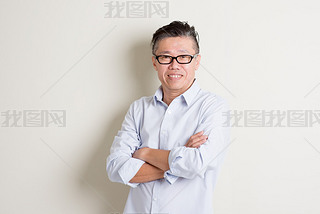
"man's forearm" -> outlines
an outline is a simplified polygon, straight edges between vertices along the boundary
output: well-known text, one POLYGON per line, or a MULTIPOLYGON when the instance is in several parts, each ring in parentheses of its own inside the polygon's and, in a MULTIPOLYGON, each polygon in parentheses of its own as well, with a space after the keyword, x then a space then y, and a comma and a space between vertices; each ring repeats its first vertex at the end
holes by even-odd
POLYGON ((151 149, 151 148, 144 147, 136 151, 133 155, 134 158, 140 159, 164 171, 170 170, 169 169, 168 159, 170 151, 170 150, 151 149))
POLYGON ((132 183, 143 183, 155 180, 160 179, 164 177, 164 171, 154 166, 147 163, 144 163, 136 174, 129 182, 132 183))
POLYGON ((159 168, 163 170, 164 171, 166 171, 170 169, 168 161, 170 150, 166 150, 154 149, 149 148, 144 157, 144 161, 150 163, 150 164, 159 168))
MULTIPOLYGON (((168 160, 170 152, 170 150, 167 150, 153 149, 146 147, 144 147, 134 152, 133 157, 139 159, 140 159, 164 171, 166 171, 170 169, 168 160)), ((197 148, 203 144, 204 143, 205 143, 208 138, 208 136, 207 135, 203 135, 204 131, 201 131, 191 136, 185 146, 189 148, 197 148)))

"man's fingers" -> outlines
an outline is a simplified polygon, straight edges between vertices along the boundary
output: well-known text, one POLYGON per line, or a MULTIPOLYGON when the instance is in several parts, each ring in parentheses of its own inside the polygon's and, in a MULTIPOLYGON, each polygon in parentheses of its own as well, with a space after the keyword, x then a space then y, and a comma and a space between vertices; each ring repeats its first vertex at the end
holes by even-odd
POLYGON ((207 136, 205 136, 201 138, 194 142, 189 143, 190 148, 191 147, 194 147, 196 145, 201 145, 207 141, 207 136))
POLYGON ((190 137, 189 141, 196 141, 203 136, 204 136, 203 133, 205 132, 202 131, 200 132, 199 132, 195 134, 190 137))
POLYGON ((203 144, 194 144, 194 145, 189 148, 198 148, 203 144))
POLYGON ((191 139, 191 137, 185 146, 188 147, 194 147, 199 146, 206 142, 206 141, 208 138, 208 136, 207 135, 204 135, 200 136, 196 136, 198 137, 191 139))
POLYGON ((190 138, 187 144, 187 145, 191 146, 190 145, 195 143, 204 139, 207 139, 208 136, 204 135, 194 135, 193 138, 190 138))
POLYGON ((191 136, 190 139, 193 139, 199 137, 203 135, 203 131, 201 131, 191 136))
POLYGON ((192 142, 194 142, 195 138, 202 135, 203 131, 201 131, 191 136, 188 141, 185 145, 187 147, 189 147, 192 142))

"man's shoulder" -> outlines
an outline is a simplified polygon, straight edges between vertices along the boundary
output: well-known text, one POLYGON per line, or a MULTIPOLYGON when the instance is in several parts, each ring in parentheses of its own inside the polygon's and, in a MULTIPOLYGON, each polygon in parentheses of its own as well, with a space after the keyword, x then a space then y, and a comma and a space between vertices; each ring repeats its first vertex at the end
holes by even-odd
POLYGON ((152 104, 154 101, 154 96, 142 96, 144 97, 140 97, 140 98, 135 100, 131 103, 130 107, 135 109, 136 108, 140 108, 144 106, 152 104))
POLYGON ((208 103, 212 103, 210 104, 217 103, 223 103, 227 104, 227 100, 221 96, 215 93, 209 91, 203 90, 201 88, 200 94, 200 98, 204 101, 202 102, 208 103))
POLYGON ((209 91, 203 90, 200 91, 199 102, 203 103, 202 104, 202 107, 208 109, 215 109, 220 108, 229 109, 229 104, 226 99, 219 95, 215 93, 209 91))
POLYGON ((133 100, 133 104, 139 105, 142 104, 146 104, 154 101, 154 96, 142 96, 144 97, 140 97, 140 98, 135 100, 134 102, 133 100))

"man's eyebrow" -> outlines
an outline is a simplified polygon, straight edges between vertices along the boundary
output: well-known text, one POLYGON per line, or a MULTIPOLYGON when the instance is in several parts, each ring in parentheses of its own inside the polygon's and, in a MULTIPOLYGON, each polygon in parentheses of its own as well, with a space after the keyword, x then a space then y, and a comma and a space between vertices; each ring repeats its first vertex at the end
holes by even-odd
POLYGON ((169 51, 161 51, 163 52, 159 52, 159 54, 168 54, 172 52, 169 51))
MULTIPOLYGON (((159 54, 170 54, 173 52, 169 51, 161 51, 163 52, 159 52, 159 54)), ((178 51, 178 52, 189 53, 187 50, 183 49, 179 50, 178 51)))

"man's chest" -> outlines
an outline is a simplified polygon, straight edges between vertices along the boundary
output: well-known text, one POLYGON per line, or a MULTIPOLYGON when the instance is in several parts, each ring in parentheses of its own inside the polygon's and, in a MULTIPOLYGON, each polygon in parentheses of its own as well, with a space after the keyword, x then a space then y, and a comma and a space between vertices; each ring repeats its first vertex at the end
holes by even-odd
POLYGON ((185 106, 171 105, 168 107, 152 107, 145 110, 140 120, 140 129, 139 131, 142 144, 141 147, 146 147, 158 149, 162 149, 169 150, 175 147, 185 145, 188 140, 195 132, 201 119, 200 117, 199 110, 196 106, 185 106))

